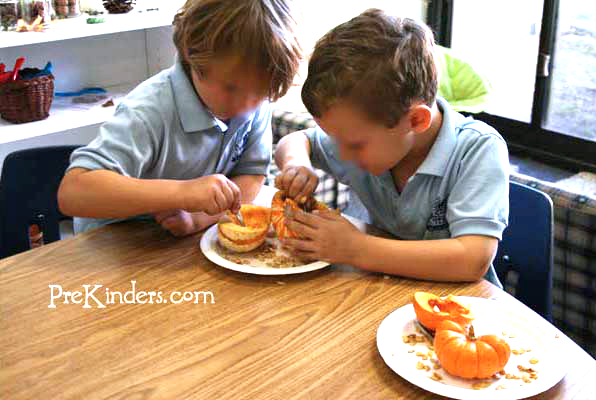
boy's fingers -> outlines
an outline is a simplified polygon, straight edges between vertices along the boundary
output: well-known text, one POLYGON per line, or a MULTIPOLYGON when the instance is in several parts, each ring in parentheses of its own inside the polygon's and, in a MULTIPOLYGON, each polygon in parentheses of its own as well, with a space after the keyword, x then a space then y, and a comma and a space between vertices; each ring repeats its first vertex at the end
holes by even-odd
POLYGON ((164 228, 169 230, 170 229, 174 228, 177 224, 177 219, 175 216, 171 216, 163 220, 163 221, 161 224, 164 228))
POLYGON ((230 180, 229 179, 226 183, 225 187, 226 193, 226 197, 232 202, 238 201, 241 196, 241 191, 237 184, 234 182, 230 180))
POLYGON ((305 240, 293 238, 287 238, 281 243, 286 247, 290 248, 293 251, 309 252, 311 253, 315 251, 316 247, 315 242, 309 240, 305 240))
POLYGON ((157 212, 159 213, 154 213, 153 216, 156 222, 160 224, 167 218, 171 216, 175 213, 175 210, 166 210, 168 211, 157 212))
POLYGON ((302 202, 306 201, 307 198, 311 196, 314 192, 318 184, 318 177, 315 176, 317 175, 310 175, 307 182, 303 187, 302 192, 298 195, 298 199, 303 200, 302 202))
POLYGON ((287 192, 287 190, 290 186, 293 180, 296 175, 296 170, 292 168, 290 169, 284 170, 281 175, 282 176, 281 181, 281 189, 287 192))
POLYGON ((224 210, 231 209, 235 212, 234 207, 237 206, 238 200, 238 193, 235 192, 231 181, 226 185, 223 185, 222 189, 222 193, 224 198, 225 203, 224 210))
POLYGON ((224 211, 230 208, 228 203, 222 191, 216 191, 214 197, 215 208, 211 209, 209 213, 209 214, 213 215, 224 211))
POLYGON ((242 193, 239 187, 235 182, 231 181, 230 182, 230 183, 232 191, 234 198, 234 206, 238 208, 237 209, 236 211, 240 209, 240 205, 242 200, 242 193))
POLYGON ((289 188, 288 192, 288 196, 292 198, 297 199, 299 194, 303 191, 304 188, 308 181, 308 177, 302 174, 297 174, 292 181, 289 188))
POLYGON ((316 255, 316 253, 305 251, 297 250, 293 250, 292 253, 293 255, 301 260, 310 261, 316 261, 319 259, 316 255))
POLYGON ((291 218, 299 222, 312 228, 316 228, 317 224, 319 221, 319 217, 313 214, 304 212, 302 211, 294 211, 291 218))
POLYGON ((342 216, 333 210, 329 209, 325 209, 327 210, 316 210, 312 213, 324 219, 329 220, 335 221, 343 218, 342 216))
POLYGON ((286 221, 286 226, 291 230, 299 234, 301 237, 309 239, 313 239, 316 233, 315 229, 301 223, 289 219, 287 220, 286 221))
POLYGON ((177 216, 173 216, 164 220, 161 226, 175 236, 180 236, 184 235, 184 231, 182 226, 181 225, 181 221, 177 216))
POLYGON ((283 189, 282 184, 282 175, 277 175, 274 180, 274 186, 279 189, 283 189))

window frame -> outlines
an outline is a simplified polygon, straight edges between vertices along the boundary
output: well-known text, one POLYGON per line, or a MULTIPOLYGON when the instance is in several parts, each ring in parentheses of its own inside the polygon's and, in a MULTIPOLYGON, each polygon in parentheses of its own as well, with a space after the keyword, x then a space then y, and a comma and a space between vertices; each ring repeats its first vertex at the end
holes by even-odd
MULTIPOLYGON (((575 171, 585 171, 596 172, 596 142, 547 129, 543 127, 548 111, 550 89, 552 78, 552 64, 555 54, 555 44, 560 0, 543 0, 543 8, 536 73, 535 88, 530 123, 486 113, 475 114, 474 118, 484 121, 497 129, 507 142, 511 153, 522 156, 529 156, 535 159, 558 167, 575 171), (544 55, 549 56, 545 66, 544 55), (545 76, 543 72, 546 68, 548 72, 545 76)), ((434 31, 437 43, 446 47, 451 47, 453 12, 453 0, 429 0, 427 6, 427 22, 434 31)))

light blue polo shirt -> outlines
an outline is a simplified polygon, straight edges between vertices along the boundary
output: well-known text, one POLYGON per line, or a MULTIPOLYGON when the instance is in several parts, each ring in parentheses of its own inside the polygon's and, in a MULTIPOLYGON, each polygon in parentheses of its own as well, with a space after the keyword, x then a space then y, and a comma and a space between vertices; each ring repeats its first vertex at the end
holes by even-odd
MULTIPOLYGON (((372 175, 354 164, 340 160, 338 149, 332 138, 317 127, 305 131, 311 145, 311 159, 314 166, 326 171, 351 188, 367 210, 371 223, 401 239, 408 240, 422 240, 452 238, 464 235, 484 235, 501 239, 508 220, 509 204, 508 196, 509 182, 509 163, 506 143, 496 130, 483 122, 468 118, 452 110, 445 100, 438 98, 437 102, 443 114, 443 121, 438 135, 427 157, 408 181, 402 193, 398 193, 389 170, 379 176, 372 175)), ((500 286, 492 264, 485 278, 500 286)))
MULTIPOLYGON (((101 126, 97 137, 88 145, 73 152, 69 168, 81 167, 92 170, 101 169, 114 171, 122 175, 135 178, 188 180, 211 174, 223 174, 229 177, 240 175, 266 175, 270 164, 272 143, 271 122, 272 106, 266 102, 252 112, 232 118, 227 124, 213 116, 203 104, 197 95, 181 64, 177 62, 172 68, 163 71, 139 85, 118 105, 113 116, 101 126)), ((75 233, 123 219, 101 219, 75 218, 75 233)))

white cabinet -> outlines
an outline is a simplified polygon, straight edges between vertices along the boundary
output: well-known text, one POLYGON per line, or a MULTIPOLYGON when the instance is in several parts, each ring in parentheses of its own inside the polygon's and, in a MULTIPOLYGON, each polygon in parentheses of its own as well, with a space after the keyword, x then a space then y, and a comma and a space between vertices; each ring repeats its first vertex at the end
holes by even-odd
MULTIPOLYGON (((24 33, 0 32, 0 62, 6 63, 6 69, 11 70, 16 59, 21 56, 26 58, 25 67, 43 68, 47 61, 52 61, 55 80, 55 90, 59 92, 77 91, 87 87, 101 87, 107 89, 110 97, 116 103, 133 88, 141 82, 160 71, 172 65, 175 57, 175 48, 172 42, 172 22, 175 10, 171 9, 140 13, 134 11, 121 15, 104 15, 105 23, 94 25, 86 24, 85 17, 55 22, 51 28, 43 33, 31 32, 24 33)), ((100 102, 91 108, 72 103, 72 98, 55 98, 48 119, 22 124, 13 124, 0 119, 0 169, 5 156, 14 150, 46 145, 71 144, 86 144, 96 135, 100 124, 112 115, 115 107, 101 107, 100 102)))

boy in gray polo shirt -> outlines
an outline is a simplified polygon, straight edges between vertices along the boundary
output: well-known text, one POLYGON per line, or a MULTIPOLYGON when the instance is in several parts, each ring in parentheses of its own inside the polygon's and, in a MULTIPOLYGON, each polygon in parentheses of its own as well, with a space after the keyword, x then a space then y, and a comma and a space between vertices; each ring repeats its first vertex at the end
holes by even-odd
POLYGON ((437 97, 437 70, 434 59, 434 39, 428 27, 417 21, 388 16, 379 10, 368 10, 359 16, 333 29, 319 41, 309 63, 308 76, 302 91, 303 100, 319 127, 285 136, 278 145, 275 156, 281 172, 275 183, 290 196, 299 200, 311 194, 318 183, 311 165, 324 169, 349 186, 365 207, 373 224, 396 236, 398 240, 375 237, 360 232, 344 218, 332 213, 308 214, 300 212, 287 219, 288 227, 301 235, 301 239, 287 239, 284 245, 303 257, 349 264, 365 269, 421 279, 445 281, 474 281, 484 277, 496 284, 500 284, 491 264, 508 217, 508 152, 503 138, 490 126, 454 112, 446 101, 437 97))
POLYGON ((301 54, 295 31, 295 21, 287 1, 241 0, 189 0, 174 19, 174 40, 179 56, 175 65, 144 82, 129 94, 116 109, 114 116, 101 127, 98 137, 87 146, 76 150, 72 155, 69 168, 61 184, 58 196, 61 210, 66 214, 84 218, 75 218, 75 231, 82 231, 104 224, 140 215, 149 215, 173 234, 181 236, 199 231, 214 223, 225 210, 238 210, 241 202, 251 202, 263 184, 271 157, 271 106, 267 100, 276 100, 288 91, 297 70, 301 54))

